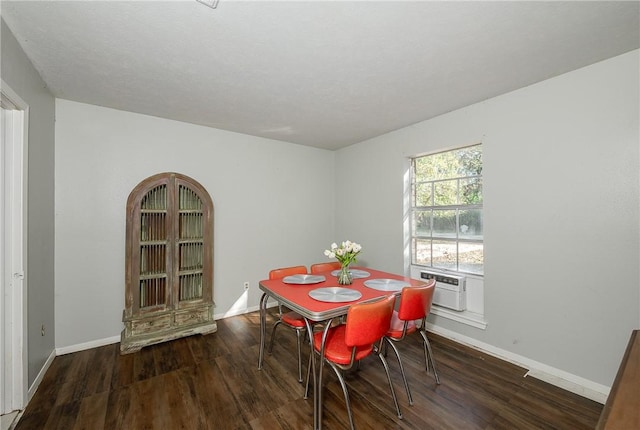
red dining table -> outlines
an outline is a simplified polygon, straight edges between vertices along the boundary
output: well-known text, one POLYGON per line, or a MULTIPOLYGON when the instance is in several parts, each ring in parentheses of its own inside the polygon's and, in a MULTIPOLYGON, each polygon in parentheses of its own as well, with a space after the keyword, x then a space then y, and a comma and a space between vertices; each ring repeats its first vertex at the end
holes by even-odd
MULTIPOLYGON (((420 280, 416 280, 403 276, 363 267, 355 267, 351 269, 355 275, 351 285, 338 285, 336 276, 330 271, 312 275, 325 278, 318 282, 319 278, 309 278, 312 283, 304 283, 304 274, 294 280, 301 283, 288 283, 287 278, 272 280, 263 280, 259 282, 259 287, 263 292, 260 302, 260 345, 258 365, 259 370, 263 369, 264 351, 266 336, 266 320, 267 300, 271 297, 304 317, 306 322, 309 339, 313 339, 312 323, 324 322, 325 332, 320 356, 324 356, 324 340, 332 319, 346 315, 351 305, 372 301, 391 294, 399 295, 403 286, 424 284, 420 280), (338 291, 339 295, 333 296, 325 290, 338 291), (333 287, 344 288, 348 290, 333 290, 333 287), (343 296, 347 301, 338 301, 343 296)), ((313 382, 314 412, 314 429, 320 430, 322 426, 322 389, 317 382, 322 376, 323 366, 323 359, 317 367, 315 354, 311 354, 313 382)))

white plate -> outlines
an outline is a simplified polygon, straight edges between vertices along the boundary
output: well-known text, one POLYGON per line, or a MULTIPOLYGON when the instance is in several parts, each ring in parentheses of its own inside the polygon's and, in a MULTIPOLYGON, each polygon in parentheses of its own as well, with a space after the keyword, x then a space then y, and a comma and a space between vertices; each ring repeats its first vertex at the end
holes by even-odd
POLYGON ((364 285, 369 288, 382 291, 400 291, 403 287, 411 285, 406 281, 397 280, 393 279, 372 279, 364 282, 364 285))
MULTIPOLYGON (((352 274, 352 279, 365 278, 370 276, 370 273, 362 270, 356 269, 351 269, 348 271, 352 274)), ((332 277, 333 276, 338 276, 340 270, 335 270, 331 272, 332 277)))
POLYGON ((318 288, 308 292, 309 296, 316 300, 324 302, 349 302, 357 300, 362 297, 362 293, 354 289, 339 287, 327 287, 323 288, 318 288))
POLYGON ((323 282, 326 280, 325 276, 319 275, 298 274, 284 277, 282 282, 289 284, 313 284, 323 282))

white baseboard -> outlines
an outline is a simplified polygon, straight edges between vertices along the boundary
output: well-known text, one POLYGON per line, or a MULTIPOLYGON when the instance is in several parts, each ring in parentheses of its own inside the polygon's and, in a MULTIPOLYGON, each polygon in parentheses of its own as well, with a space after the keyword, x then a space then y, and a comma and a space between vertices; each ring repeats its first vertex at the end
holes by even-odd
MULTIPOLYGON (((259 305, 255 306, 236 310, 229 311, 224 313, 214 314, 214 319, 217 320, 226 318, 243 314, 250 313, 255 311, 259 311, 259 305)), ((267 308, 275 307, 279 304, 274 301, 267 301, 267 308)))
POLYGON ((227 312, 218 314, 214 314, 214 320, 224 319, 226 318, 244 314, 252 312, 257 311, 259 310, 259 306, 253 306, 253 307, 231 310, 227 312))
POLYGON ((51 365, 56 356, 56 352, 54 349, 49 356, 28 390, 27 399, 24 409, 26 409, 27 404, 28 404, 37 390, 45 375, 47 371, 51 365))
POLYGON ((529 369, 525 376, 530 376, 602 404, 605 404, 611 388, 530 359, 510 352, 460 334, 429 323, 427 323, 428 330, 444 337, 524 368, 529 369))
POLYGON ((115 343, 120 342, 121 338, 120 335, 110 337, 87 342, 63 347, 55 348, 56 355, 63 355, 71 353, 112 344, 115 343))
MULTIPOLYGON (((611 388, 560 370, 551 368, 553 372, 533 368, 528 371, 526 376, 530 376, 543 381, 602 404, 605 404, 611 388)), ((544 368, 548 368, 548 366, 540 365, 544 368)))
MULTIPOLYGON (((57 348, 56 347, 54 356, 63 355, 112 344, 117 343, 121 341, 121 336, 119 335, 91 341, 57 348)), ((236 311, 219 314, 214 315, 214 320, 222 319, 230 317, 253 312, 259 310, 259 305, 247 308, 236 311)), ((277 302, 268 302, 266 307, 272 307, 277 306, 277 302)))

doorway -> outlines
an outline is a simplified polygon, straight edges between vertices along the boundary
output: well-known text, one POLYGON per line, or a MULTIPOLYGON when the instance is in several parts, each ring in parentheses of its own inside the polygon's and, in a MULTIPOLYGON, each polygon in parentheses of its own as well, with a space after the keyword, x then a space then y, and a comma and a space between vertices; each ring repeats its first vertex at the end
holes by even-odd
POLYGON ((0 96, 1 117, 0 180, 0 274, 2 281, 2 289, 0 293, 0 306, 1 312, 0 323, 0 416, 24 409, 27 392, 27 367, 26 294, 27 282, 25 278, 26 268, 26 212, 26 194, 28 105, 2 81, 0 96))

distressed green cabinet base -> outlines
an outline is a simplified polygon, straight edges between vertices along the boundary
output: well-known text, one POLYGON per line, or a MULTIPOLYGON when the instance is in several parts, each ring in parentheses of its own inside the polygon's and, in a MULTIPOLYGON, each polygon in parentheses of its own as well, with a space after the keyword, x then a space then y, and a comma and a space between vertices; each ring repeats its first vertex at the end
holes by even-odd
POLYGON ((169 312, 144 318, 127 318, 123 316, 125 327, 121 334, 121 341, 120 350, 122 354, 137 352, 143 347, 196 334, 208 334, 217 331, 217 325, 213 317, 213 306, 206 306, 178 312, 169 312))

